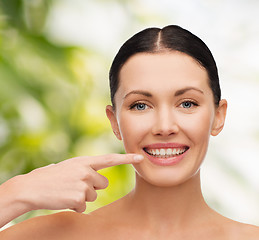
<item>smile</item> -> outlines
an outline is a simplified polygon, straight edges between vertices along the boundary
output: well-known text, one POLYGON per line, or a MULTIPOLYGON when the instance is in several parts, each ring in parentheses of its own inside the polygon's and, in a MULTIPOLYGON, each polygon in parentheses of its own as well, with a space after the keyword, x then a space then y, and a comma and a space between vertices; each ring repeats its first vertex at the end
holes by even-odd
POLYGON ((150 155, 151 155, 155 157, 162 158, 170 158, 178 156, 182 154, 188 150, 188 147, 183 147, 185 148, 171 148, 149 149, 144 148, 144 151, 150 155))
POLYGON ((144 147, 143 150, 147 158, 151 162, 156 165, 163 166, 168 166, 175 165, 182 161, 190 148, 190 147, 184 144, 174 143, 153 143, 155 144, 151 144, 144 147))

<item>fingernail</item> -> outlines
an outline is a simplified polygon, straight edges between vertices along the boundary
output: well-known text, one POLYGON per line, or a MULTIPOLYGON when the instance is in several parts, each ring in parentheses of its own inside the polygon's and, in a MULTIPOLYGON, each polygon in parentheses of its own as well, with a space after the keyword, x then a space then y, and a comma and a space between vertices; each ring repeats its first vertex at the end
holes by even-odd
POLYGON ((145 158, 141 155, 135 155, 134 158, 135 161, 139 162, 145 158))

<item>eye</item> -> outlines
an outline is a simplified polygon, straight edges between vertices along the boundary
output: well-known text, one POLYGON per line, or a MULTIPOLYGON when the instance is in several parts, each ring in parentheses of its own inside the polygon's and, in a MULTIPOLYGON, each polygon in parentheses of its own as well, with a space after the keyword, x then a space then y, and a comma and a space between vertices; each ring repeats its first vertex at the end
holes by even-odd
POLYGON ((192 101, 185 101, 181 103, 181 107, 186 108, 186 109, 191 108, 195 106, 198 106, 198 104, 192 101))
POLYGON ((146 109, 148 106, 144 103, 137 103, 133 104, 131 107, 130 105, 130 109, 134 109, 140 111, 146 110, 146 109))

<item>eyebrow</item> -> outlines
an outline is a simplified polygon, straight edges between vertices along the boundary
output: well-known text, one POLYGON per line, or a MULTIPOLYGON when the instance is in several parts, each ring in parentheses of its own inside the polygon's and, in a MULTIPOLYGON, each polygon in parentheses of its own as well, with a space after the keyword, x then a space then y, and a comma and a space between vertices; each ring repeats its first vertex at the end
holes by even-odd
POLYGON ((194 90, 199 92, 203 94, 205 93, 201 90, 197 88, 193 87, 186 87, 186 88, 178 90, 175 92, 175 96, 179 96, 183 94, 188 91, 194 90))
MULTIPOLYGON (((188 91, 194 90, 199 92, 203 94, 205 93, 201 90, 197 88, 193 87, 187 87, 176 91, 174 95, 174 96, 178 96, 182 95, 188 91)), ((139 90, 134 90, 130 92, 125 95, 124 98, 125 99, 129 96, 133 94, 142 95, 147 97, 151 97, 153 96, 150 92, 139 90)))
POLYGON ((124 99, 128 97, 130 95, 135 94, 142 95, 148 97, 152 97, 152 94, 146 91, 138 90, 134 90, 128 93, 124 96, 124 99))

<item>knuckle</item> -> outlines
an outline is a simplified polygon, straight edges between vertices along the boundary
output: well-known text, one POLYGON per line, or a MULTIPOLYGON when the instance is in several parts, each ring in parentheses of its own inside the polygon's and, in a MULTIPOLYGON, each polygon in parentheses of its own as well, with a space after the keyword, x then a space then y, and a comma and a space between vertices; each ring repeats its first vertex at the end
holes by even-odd
POLYGON ((114 161, 114 156, 110 154, 106 156, 105 159, 105 160, 108 165, 112 165, 114 161))
POLYGON ((90 170, 83 168, 85 167, 79 166, 78 167, 74 169, 75 175, 76 173, 76 178, 79 180, 85 181, 89 181, 90 180, 92 176, 91 176, 92 174, 88 171, 90 170))
POLYGON ((85 194, 81 192, 82 193, 78 193, 75 197, 74 195, 74 204, 75 206, 79 206, 83 204, 84 202, 85 204, 85 194))
POLYGON ((78 190, 81 192, 86 192, 88 188, 88 186, 86 182, 82 181, 79 183, 78 184, 78 190))
POLYGON ((85 184, 83 190, 86 194, 90 192, 91 192, 92 188, 87 184, 85 184))
POLYGON ((91 180, 92 176, 90 172, 88 171, 84 171, 82 175, 83 175, 83 180, 87 181, 91 180))

